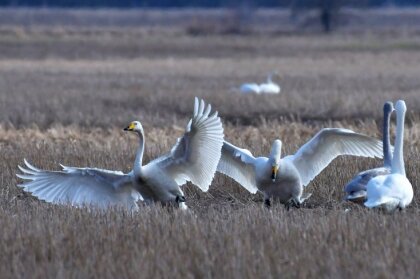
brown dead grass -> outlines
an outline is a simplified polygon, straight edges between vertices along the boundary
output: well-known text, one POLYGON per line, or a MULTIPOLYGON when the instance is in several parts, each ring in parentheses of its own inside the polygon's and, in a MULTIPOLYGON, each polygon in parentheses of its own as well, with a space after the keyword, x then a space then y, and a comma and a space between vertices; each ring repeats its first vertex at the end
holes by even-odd
MULTIPOLYGON (((1 273, 15 277, 103 277, 107 278, 162 277, 170 276, 177 277, 306 277, 310 276, 337 277, 392 277, 396 273, 412 278, 417 271, 420 201, 417 194, 408 210, 391 215, 365 209, 342 201, 344 184, 357 172, 381 164, 380 160, 347 158, 337 159, 316 178, 306 189, 314 194, 301 210, 287 211, 277 203, 271 211, 263 209, 261 195, 251 195, 230 179, 217 174, 209 193, 203 193, 191 185, 185 186, 189 213, 164 209, 158 206, 144 207, 134 215, 111 210, 105 213, 48 205, 33 198, 17 189, 16 167, 25 157, 38 166, 47 169, 58 169, 58 163, 79 166, 91 166, 129 171, 134 159, 136 138, 117 129, 84 131, 79 128, 58 126, 42 131, 36 129, 0 130, 2 137, 0 144, 4 159, 0 164, 2 187, 0 204, 1 236, 1 273)), ((269 125, 261 127, 241 127, 227 125, 226 135, 232 142, 248 148, 257 154, 267 154, 272 139, 279 137, 285 142, 284 153, 291 154, 322 126, 312 127, 294 122, 281 124, 276 132, 269 125)), ((147 140, 145 161, 149 160, 168 150, 177 135, 181 134, 179 127, 161 129, 146 127, 147 140)), ((418 135, 406 143, 405 153, 407 173, 416 193, 420 191, 419 139, 417 127, 406 130, 406 135, 418 135)), ((374 122, 361 128, 349 125, 345 126, 375 136, 378 128, 374 122)))
POLYGON ((309 277, 346 278, 354 277, 375 278, 416 277, 419 271, 420 157, 420 65, 420 54, 406 45, 416 44, 419 39, 415 32, 409 39, 405 34, 339 34, 329 37, 297 36, 281 36, 271 39, 263 34, 244 36, 213 36, 191 37, 168 28, 154 33, 121 29, 115 30, 87 27, 83 30, 44 28, 33 30, 3 27, 0 34, 0 82, 0 273, 2 278, 149 278, 153 277, 248 278, 305 278, 309 277), (274 138, 282 138, 284 155, 291 154, 322 127, 344 127, 373 136, 380 137, 382 103, 386 100, 406 99, 408 108, 404 148, 407 174, 414 187, 415 198, 408 210, 389 215, 343 202, 343 185, 359 171, 380 165, 382 161, 348 157, 335 160, 306 189, 314 194, 301 210, 287 211, 276 203, 271 211, 263 209, 261 195, 251 195, 230 179, 217 174, 209 192, 203 193, 192 185, 184 186, 190 211, 186 214, 157 206, 143 207, 135 215, 117 211, 98 212, 45 204, 17 189, 16 167, 26 158, 41 168, 58 169, 58 163, 75 166, 88 166, 129 171, 135 157, 136 138, 120 130, 133 119, 142 120, 147 135, 145 162, 168 151, 182 131, 191 112, 194 95, 203 97, 219 111, 224 121, 226 139, 251 150, 255 155, 266 155, 274 138), (272 69, 281 74, 282 95, 277 96, 241 96, 228 91, 243 82, 263 80, 272 69))

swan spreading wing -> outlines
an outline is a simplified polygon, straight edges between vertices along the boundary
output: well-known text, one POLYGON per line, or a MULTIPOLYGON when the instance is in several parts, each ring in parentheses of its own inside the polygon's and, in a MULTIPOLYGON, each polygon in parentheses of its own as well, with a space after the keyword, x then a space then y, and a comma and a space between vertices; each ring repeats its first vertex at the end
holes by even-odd
POLYGON ((249 150, 239 148, 225 141, 222 148, 222 155, 219 163, 216 170, 230 177, 236 181, 240 184, 250 192, 255 194, 258 190, 256 181, 255 164, 255 158, 249 150))
POLYGON ((381 158, 383 157, 382 142, 371 137, 356 133, 348 129, 334 128, 325 128, 320 131, 308 142, 299 149, 296 154, 286 157, 290 158, 300 174, 303 185, 308 185, 332 160, 341 155, 350 155, 374 158, 374 157, 381 158))
POLYGON ((30 181, 17 185, 42 200, 57 204, 70 204, 75 206, 92 205, 104 209, 110 206, 122 207, 131 210, 136 210, 138 207, 136 202, 141 198, 140 194, 132 188, 132 174, 125 174, 121 172, 92 168, 76 168, 63 166, 63 171, 49 171, 41 170, 31 165, 25 160, 26 168, 19 166, 19 168, 24 174, 16 174, 19 178, 30 181))
POLYGON ((189 181, 196 185, 203 191, 207 191, 213 179, 219 161, 221 156, 221 150, 223 143, 223 129, 221 121, 216 112, 210 115, 211 109, 211 105, 206 106, 203 100, 199 101, 195 97, 195 102, 193 118, 189 121, 184 136, 179 138, 169 154, 160 157, 148 164, 152 167, 157 166, 164 170, 180 185, 184 184, 189 181))

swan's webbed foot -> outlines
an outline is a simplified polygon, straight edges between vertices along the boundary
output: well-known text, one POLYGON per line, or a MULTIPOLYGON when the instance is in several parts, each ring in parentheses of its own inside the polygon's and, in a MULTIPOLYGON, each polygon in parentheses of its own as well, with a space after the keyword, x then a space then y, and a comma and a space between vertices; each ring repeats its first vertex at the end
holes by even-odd
POLYGON ((183 196, 181 196, 177 195, 175 199, 175 202, 178 204, 186 201, 185 197, 183 196))
POLYGON ((271 205, 271 202, 269 198, 265 198, 267 199, 264 199, 264 206, 268 209, 270 209, 271 205))
POLYGON ((288 212, 290 209, 290 207, 300 208, 301 204, 301 203, 297 201, 293 198, 289 199, 285 204, 285 207, 288 212))

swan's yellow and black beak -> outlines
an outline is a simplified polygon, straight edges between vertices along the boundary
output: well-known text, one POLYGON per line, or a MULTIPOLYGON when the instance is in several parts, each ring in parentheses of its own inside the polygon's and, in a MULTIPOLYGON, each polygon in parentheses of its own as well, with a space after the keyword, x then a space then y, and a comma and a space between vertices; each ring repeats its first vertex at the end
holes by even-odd
POLYGON ((278 165, 273 165, 272 167, 272 171, 271 178, 274 183, 275 181, 277 176, 278 170, 278 165))
POLYGON ((135 127, 135 123, 133 121, 129 126, 123 129, 125 131, 133 131, 135 127))

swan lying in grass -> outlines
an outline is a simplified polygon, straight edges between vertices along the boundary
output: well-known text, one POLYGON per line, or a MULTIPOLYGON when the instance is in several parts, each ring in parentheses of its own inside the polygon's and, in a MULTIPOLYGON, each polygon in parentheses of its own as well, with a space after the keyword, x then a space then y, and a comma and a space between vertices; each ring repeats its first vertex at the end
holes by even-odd
POLYGON ((404 101, 398 100, 395 106, 397 117, 397 121, 395 147, 393 155, 390 174, 377 176, 369 181, 366 187, 367 191, 367 200, 364 204, 365 206, 370 208, 375 207, 383 207, 386 211, 391 212, 398 208, 403 209, 410 204, 413 198, 413 188, 406 176, 403 155, 404 120, 406 111, 406 105, 404 101))
POLYGON ((265 204, 269 208, 271 198, 277 199, 288 208, 291 206, 299 207, 302 202, 311 195, 302 196, 303 187, 309 184, 332 160, 341 155, 351 155, 367 157, 382 157, 382 143, 376 139, 345 129, 331 128, 327 128, 320 131, 308 142, 299 149, 295 154, 281 158, 281 151, 282 143, 279 139, 274 141, 269 157, 259 157, 255 158, 248 150, 239 148, 225 141, 222 150, 222 157, 216 170, 232 178, 252 193, 256 193, 258 189, 264 194, 265 204))
POLYGON ((389 174, 391 171, 391 163, 392 159, 390 139, 390 120, 393 109, 394 110, 392 102, 385 102, 383 110, 384 110, 383 127, 383 146, 384 166, 382 167, 364 171, 360 173, 351 180, 345 187, 346 196, 346 200, 352 201, 357 203, 366 201, 366 186, 369 181, 374 177, 380 175, 389 174))
POLYGON ((281 89, 279 85, 272 81, 273 76, 277 73, 273 73, 268 76, 268 77, 266 82, 264 83, 259 84, 255 83, 248 83, 242 84, 239 90, 241 93, 246 94, 279 94, 281 89))
POLYGON ((195 184, 203 191, 207 191, 215 173, 221 154, 221 150, 223 143, 223 129, 221 121, 216 112, 210 116, 211 106, 205 106, 204 101, 199 102, 196 97, 193 118, 189 121, 184 136, 179 138, 176 144, 169 153, 154 160, 146 165, 142 164, 145 137, 141 123, 137 121, 132 122, 125 130, 133 132, 139 136, 139 145, 134 164, 133 170, 127 174, 119 172, 93 168, 78 168, 62 166, 63 171, 48 171, 39 169, 31 165, 25 160, 26 168, 18 167, 24 174, 17 174, 18 178, 31 181, 18 185, 43 201, 58 204, 69 204, 77 206, 86 205, 91 205, 101 208, 106 208, 110 206, 122 207, 132 211, 138 209, 137 202, 140 198, 147 202, 177 203, 181 208, 186 208, 184 195, 179 186, 189 181, 195 184))

